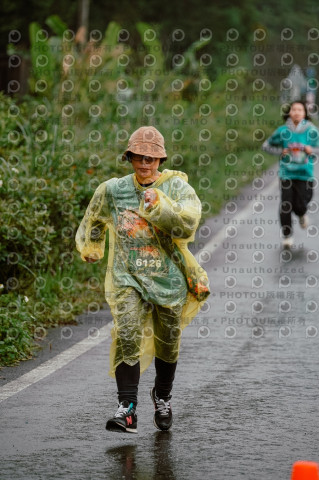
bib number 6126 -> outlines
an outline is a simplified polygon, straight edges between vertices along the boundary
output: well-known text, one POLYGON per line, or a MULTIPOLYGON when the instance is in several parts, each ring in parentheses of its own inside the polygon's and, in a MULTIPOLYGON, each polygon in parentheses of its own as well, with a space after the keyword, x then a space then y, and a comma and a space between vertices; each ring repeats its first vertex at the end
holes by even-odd
POLYGON ((149 259, 151 260, 138 258, 137 260, 136 258, 136 266, 140 267, 144 266, 145 267, 153 267, 160 268, 162 264, 161 261, 162 260, 149 259))

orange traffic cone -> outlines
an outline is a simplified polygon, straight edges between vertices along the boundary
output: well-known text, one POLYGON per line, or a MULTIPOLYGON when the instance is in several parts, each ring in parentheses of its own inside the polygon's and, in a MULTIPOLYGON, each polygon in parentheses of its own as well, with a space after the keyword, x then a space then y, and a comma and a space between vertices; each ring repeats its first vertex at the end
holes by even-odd
POLYGON ((293 464, 291 480, 319 480, 319 466, 318 464, 314 462, 304 461, 298 461, 293 464))

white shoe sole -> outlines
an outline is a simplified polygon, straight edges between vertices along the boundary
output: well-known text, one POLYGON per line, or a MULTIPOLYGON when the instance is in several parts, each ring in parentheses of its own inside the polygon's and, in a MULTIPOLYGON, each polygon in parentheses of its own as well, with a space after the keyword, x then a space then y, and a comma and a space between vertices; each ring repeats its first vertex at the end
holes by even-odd
POLYGON ((119 424, 114 421, 108 421, 106 426, 106 430, 121 433, 133 433, 138 434, 137 429, 131 428, 126 428, 121 424, 119 424))

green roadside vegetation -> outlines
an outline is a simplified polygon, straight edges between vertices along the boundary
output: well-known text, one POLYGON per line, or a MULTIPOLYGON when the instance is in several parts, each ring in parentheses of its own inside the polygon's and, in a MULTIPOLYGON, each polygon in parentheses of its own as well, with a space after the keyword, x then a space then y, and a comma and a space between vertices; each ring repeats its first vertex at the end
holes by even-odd
POLYGON ((175 68, 167 68, 164 54, 154 26, 143 23, 136 24, 140 48, 135 51, 120 39, 121 26, 111 21, 102 39, 90 42, 84 51, 78 49, 75 41, 63 34, 68 28, 56 16, 47 20, 54 34, 48 38, 41 37, 41 27, 34 22, 30 26, 32 73, 30 80, 30 94, 21 99, 0 95, 0 129, 0 238, 1 287, 0 296, 0 351, 1 365, 11 365, 31 357, 35 346, 44 338, 48 327, 75 322, 77 315, 87 309, 92 312, 97 312, 104 302, 104 276, 107 259, 107 245, 104 259, 95 265, 83 263, 75 249, 74 239, 76 230, 95 189, 102 182, 112 177, 131 173, 130 166, 120 159, 129 135, 141 125, 155 125, 164 136, 169 157, 163 168, 178 169, 187 173, 203 204, 203 219, 218 213, 228 198, 238 193, 241 187, 268 168, 273 159, 262 154, 260 148, 263 141, 280 122, 280 108, 278 95, 271 85, 252 74, 249 56, 242 54, 236 68, 223 69, 213 79, 208 75, 201 52, 209 43, 209 38, 196 41, 183 52, 183 61, 176 60, 175 68))

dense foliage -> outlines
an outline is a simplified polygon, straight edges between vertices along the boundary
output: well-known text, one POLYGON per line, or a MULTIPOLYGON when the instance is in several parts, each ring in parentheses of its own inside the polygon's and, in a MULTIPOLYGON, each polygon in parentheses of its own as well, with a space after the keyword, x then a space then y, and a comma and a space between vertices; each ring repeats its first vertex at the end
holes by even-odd
MULTIPOLYGON (((138 22, 147 22, 157 26, 167 66, 171 66, 174 55, 185 51, 191 44, 200 39, 207 29, 212 33, 212 41, 205 47, 205 52, 212 55, 214 60, 207 69, 210 78, 215 78, 225 66, 225 46, 229 45, 229 33, 237 32, 241 50, 248 51, 254 42, 254 30, 261 28, 267 33, 262 41, 265 51, 274 52, 270 64, 281 56, 276 47, 281 47, 293 53, 295 62, 305 69, 308 65, 307 57, 309 53, 318 51, 319 39, 317 33, 311 38, 308 34, 309 30, 317 25, 315 20, 318 16, 318 2, 314 0, 306 0, 301 4, 295 0, 287 0, 283 2, 272 0, 266 2, 259 0, 235 0, 207 2, 203 0, 188 0, 181 3, 177 1, 139 0, 132 2, 125 0, 115 2, 111 0, 97 0, 90 3, 89 18, 89 31, 98 30, 103 33, 110 21, 115 21, 129 32, 128 44, 135 50, 139 44, 140 38, 136 26, 138 22), (287 29, 293 32, 285 38, 281 33, 287 29)), ((82 1, 74 0, 65 3, 60 0, 29 1, 27 10, 22 0, 3 0, 2 5, 2 15, 0 21, 0 49, 5 52, 8 41, 8 35, 11 30, 18 30, 21 34, 21 42, 26 48, 30 45, 28 27, 30 23, 36 21, 44 28, 49 28, 45 21, 49 16, 57 14, 71 30, 77 31, 79 25, 78 12, 82 1)), ((279 75, 271 80, 278 82, 279 75)))

